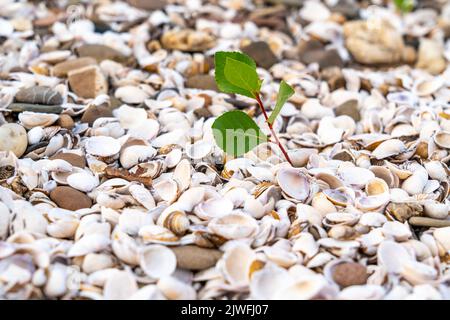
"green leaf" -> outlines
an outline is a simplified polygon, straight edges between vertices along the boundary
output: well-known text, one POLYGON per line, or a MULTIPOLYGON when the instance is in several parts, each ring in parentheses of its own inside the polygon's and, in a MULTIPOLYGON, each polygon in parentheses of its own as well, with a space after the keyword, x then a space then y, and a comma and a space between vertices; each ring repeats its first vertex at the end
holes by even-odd
POLYGON ((414 7, 414 0, 394 0, 394 3, 398 10, 400 10, 402 13, 406 13, 412 11, 414 7))
POLYGON ((271 124, 273 124, 276 118, 280 112, 282 108, 288 99, 295 93, 292 87, 284 81, 282 81, 279 88, 276 105, 269 118, 268 121, 271 124))
POLYGON ((225 77, 231 84, 250 93, 249 96, 254 98, 259 91, 261 86, 261 82, 257 74, 256 69, 251 67, 244 63, 227 57, 224 71, 225 77))
POLYGON ((228 154, 237 157, 246 153, 261 143, 269 141, 268 140, 267 136, 263 133, 255 122, 245 113, 241 111, 229 111, 218 117, 214 122, 212 126, 213 134, 217 145, 228 154))
POLYGON ((215 79, 219 89, 223 92, 228 93, 234 93, 244 95, 255 99, 255 92, 259 92, 261 84, 256 72, 256 63, 248 56, 239 52, 224 52, 222 51, 215 54, 215 79), (245 71, 246 74, 243 79, 248 78, 251 82, 251 84, 242 84, 242 80, 236 78, 245 71), (234 60, 232 63, 228 62, 227 75, 226 75, 225 71, 228 59, 234 60), (235 74, 237 65, 244 67, 237 70, 237 74, 235 74), (257 81, 255 84, 255 78, 257 81))

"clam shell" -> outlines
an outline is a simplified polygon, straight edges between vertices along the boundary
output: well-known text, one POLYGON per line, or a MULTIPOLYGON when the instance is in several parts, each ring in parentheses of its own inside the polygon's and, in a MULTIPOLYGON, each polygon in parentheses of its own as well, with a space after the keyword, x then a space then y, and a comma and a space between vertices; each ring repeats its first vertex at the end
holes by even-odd
POLYGON ((310 193, 310 185, 309 178, 301 170, 292 168, 283 168, 278 171, 277 176, 277 181, 283 192, 289 197, 299 201, 304 201, 309 197, 310 193))
POLYGON ((175 271, 176 267, 176 256, 171 250, 166 247, 162 245, 155 244, 147 246, 140 251, 139 256, 140 266, 145 273, 150 277, 154 279, 159 279, 164 277, 169 276, 175 271))
POLYGON ((109 157, 118 154, 121 148, 120 142, 112 137, 102 136, 97 136, 89 138, 86 142, 85 145, 86 152, 94 156, 105 157, 109 157))
POLYGON ((252 217, 248 215, 236 213, 232 213, 222 217, 214 218, 209 222, 208 227, 212 232, 223 237, 227 239, 240 239, 250 237, 256 234, 258 228, 258 224, 256 220, 252 217))

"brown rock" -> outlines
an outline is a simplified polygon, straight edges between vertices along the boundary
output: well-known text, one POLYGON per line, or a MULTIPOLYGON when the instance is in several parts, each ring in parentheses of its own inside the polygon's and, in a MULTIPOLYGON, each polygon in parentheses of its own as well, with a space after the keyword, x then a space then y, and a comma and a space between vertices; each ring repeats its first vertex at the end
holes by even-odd
POLYGON ((90 65, 94 65, 98 63, 96 61, 94 58, 90 57, 81 57, 83 58, 79 58, 59 63, 53 68, 52 72, 53 76, 60 77, 67 77, 67 76, 70 71, 85 67, 90 65))
POLYGON ((304 54, 299 57, 301 61, 306 64, 314 63, 318 63, 321 69, 332 67, 336 67, 343 68, 344 64, 341 58, 338 53, 334 48, 330 50, 313 50, 305 52, 304 54))
POLYGON ((352 118, 356 121, 360 121, 361 117, 358 106, 358 101, 353 99, 352 99, 343 103, 336 108, 335 111, 336 116, 346 115, 352 118))
POLYGON ((58 119, 56 123, 57 125, 62 127, 63 128, 68 129, 70 130, 74 128, 75 124, 71 116, 70 116, 66 114, 61 114, 58 119))
POLYGON ((88 66, 83 68, 74 70, 68 73, 69 84, 72 91, 79 96, 86 98, 94 98, 101 94, 106 94, 108 89, 108 84, 104 76, 100 70, 98 66, 88 66))
POLYGON ((66 186, 58 186, 50 193, 50 197, 52 201, 53 201, 61 208, 74 211, 85 208, 89 208, 92 206, 92 202, 90 198, 85 194, 73 188, 66 186))
POLYGON ((348 262, 342 263, 334 267, 333 274, 333 278, 336 283, 342 287, 346 287, 354 285, 362 285, 366 283, 368 276, 366 267, 358 263, 348 262))
POLYGON ((81 118, 81 122, 86 123, 88 123, 91 127, 95 120, 99 118, 104 117, 112 117, 112 113, 111 109, 108 105, 104 104, 100 105, 97 105, 99 106, 93 105, 89 106, 87 110, 86 110, 81 118))
POLYGON ((162 9, 166 6, 167 2, 166 0, 128 0, 127 2, 131 5, 137 8, 150 11, 153 10, 157 10, 162 9))
POLYGON ((86 44, 88 45, 83 45, 77 48, 76 51, 79 57, 90 57, 94 58, 98 62, 105 60, 112 60, 121 63, 125 62, 130 59, 118 51, 108 46, 95 44, 86 44))
POLYGON ((203 270, 211 267, 216 265, 217 261, 221 258, 222 252, 216 249, 208 249, 199 247, 192 245, 187 245, 185 246, 173 247, 172 250, 175 254, 177 259, 177 265, 179 268, 191 270, 203 270))
POLYGON ((212 90, 219 91, 219 90, 216 84, 214 76, 210 75, 196 75, 189 77, 186 81, 186 87, 189 88, 193 88, 205 90, 212 90))
POLYGON ((242 48, 242 51, 254 59, 257 65, 263 68, 268 69, 273 65, 278 62, 278 59, 269 46, 266 42, 262 41, 257 41, 250 44, 242 48))
POLYGON ((48 87, 42 86, 35 86, 37 87, 25 88, 18 91, 15 97, 16 102, 33 104, 54 105, 59 105, 63 103, 63 99, 59 92, 55 91, 48 87))
POLYGON ((216 41, 214 37, 208 33, 203 31, 197 31, 190 29, 185 29, 181 30, 171 30, 164 33, 161 38, 161 43, 165 49, 177 50, 191 52, 199 52, 204 51, 211 48, 215 45, 216 41))
POLYGON ((298 53, 301 59, 302 56, 306 53, 313 51, 320 50, 324 50, 325 48, 325 46, 318 40, 316 40, 312 39, 314 40, 305 41, 301 41, 298 46, 298 53))
POLYGON ((344 87, 346 83, 345 79, 342 73, 341 68, 337 67, 324 68, 321 74, 321 78, 328 83, 329 86, 331 91, 344 87))
POLYGON ((81 168, 85 168, 86 166, 86 162, 85 158, 81 156, 74 153, 66 152, 67 153, 61 152, 60 152, 50 157, 50 160, 59 159, 67 161, 69 163, 74 166, 81 168))
POLYGON ((356 20, 344 23, 344 32, 345 44, 347 48, 357 62, 370 65, 385 64, 394 64, 402 62, 404 55, 405 45, 401 34, 387 22, 380 22, 376 26, 364 20, 356 20))

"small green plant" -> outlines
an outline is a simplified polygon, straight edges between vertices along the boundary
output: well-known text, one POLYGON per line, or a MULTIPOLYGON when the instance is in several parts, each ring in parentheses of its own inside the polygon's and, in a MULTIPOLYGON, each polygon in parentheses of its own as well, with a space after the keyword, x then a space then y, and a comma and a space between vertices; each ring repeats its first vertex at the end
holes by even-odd
MULTIPOLYGON (((292 164, 287 153, 273 129, 273 123, 288 99, 294 94, 294 90, 284 81, 281 82, 278 94, 276 105, 269 118, 262 102, 260 95, 260 90, 262 81, 258 76, 256 70, 256 63, 248 56, 239 52, 217 52, 215 55, 215 79, 219 89, 226 93, 231 93, 240 94, 255 99, 264 116, 272 137, 278 145, 286 160, 292 164)), ((244 112, 235 110, 227 112, 217 118, 214 122, 212 126, 214 137, 218 146, 228 154, 236 157, 246 153, 261 143, 270 141, 268 137, 264 134, 252 118, 244 112)))
POLYGON ((394 3, 396 7, 400 12, 405 13, 411 12, 413 9, 415 4, 414 2, 416 1, 412 0, 393 0, 394 3))

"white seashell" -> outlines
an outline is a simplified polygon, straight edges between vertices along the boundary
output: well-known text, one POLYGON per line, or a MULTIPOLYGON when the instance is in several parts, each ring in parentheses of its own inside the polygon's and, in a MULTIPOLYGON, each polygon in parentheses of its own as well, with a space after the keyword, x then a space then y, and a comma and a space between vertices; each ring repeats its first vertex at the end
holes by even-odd
POLYGON ((279 185, 283 191, 286 195, 295 199, 299 201, 304 201, 309 196, 310 192, 310 185, 308 177, 304 174, 301 170, 292 168, 283 168, 278 171, 277 176, 277 181, 279 185))
POLYGON ((92 155, 102 157, 107 157, 112 156, 119 153, 121 146, 119 141, 111 137, 103 136, 96 136, 87 139, 85 146, 86 152, 92 155))
POLYGON ((425 215, 431 218, 440 219, 446 219, 448 216, 449 211, 449 207, 448 204, 444 203, 440 203, 432 200, 427 200, 423 205, 425 215))
POLYGON ((222 217, 230 214, 233 209, 233 203, 229 199, 225 198, 218 198, 216 199, 210 199, 197 205, 194 209, 194 213, 199 217, 204 220, 210 220, 214 218, 222 217))
POLYGON ((428 175, 427 171, 423 167, 416 163, 413 163, 413 174, 405 180, 402 184, 402 189, 409 193, 407 194, 413 195, 422 193, 428 181, 428 175))
POLYGON ((157 287, 160 291, 167 299, 172 300, 195 300, 197 296, 196 290, 191 286, 179 280, 172 276, 166 276, 159 279, 157 283, 157 287))
POLYGON ((138 291, 138 286, 136 280, 132 274, 127 271, 116 270, 116 271, 111 273, 106 280, 103 290, 103 296, 105 300, 122 300, 127 299, 138 291))
POLYGON ((149 96, 146 92, 138 87, 134 86, 122 86, 124 87, 119 87, 115 92, 115 97, 126 103, 131 104, 140 104, 144 102, 149 96))
POLYGON ((34 127, 30 130, 29 130, 27 134, 28 138, 28 144, 32 145, 35 144, 39 143, 44 137, 44 131, 43 127, 37 126, 38 127, 34 127))
POLYGON ((252 298, 255 299, 262 300, 273 299, 275 292, 289 285, 293 280, 289 273, 285 269, 272 264, 267 266, 261 270, 256 271, 252 276, 250 284, 250 293, 252 298))
POLYGON ((188 157, 192 159, 197 160, 201 159, 205 157, 210 153, 212 149, 212 143, 208 141, 200 140, 192 144, 188 144, 186 147, 186 153, 188 157))
POLYGON ((180 148, 175 148, 177 149, 174 149, 166 155, 165 162, 168 168, 172 168, 174 167, 181 161, 183 153, 180 148))
POLYGON ((141 228, 146 225, 153 224, 153 219, 148 213, 130 208, 125 208, 122 212, 119 217, 118 226, 120 230, 132 236, 137 236, 140 229, 141 228))
POLYGON ((385 268, 387 272, 392 273, 398 274, 402 272, 405 264, 413 261, 413 259, 406 249, 401 245, 392 241, 383 241, 379 246, 377 251, 378 263, 385 268))
POLYGON ((319 250, 319 246, 316 242, 314 238, 310 233, 306 233, 302 232, 297 237, 297 238, 294 243, 292 248, 294 251, 298 251, 302 253, 309 259, 313 257, 317 254, 319 250))
POLYGON ((177 198, 179 194, 178 185, 174 180, 163 180, 158 182, 153 185, 156 195, 161 198, 161 199, 170 203, 172 203, 177 198))
POLYGON ((444 84, 445 83, 443 78, 439 77, 434 77, 434 78, 430 80, 426 79, 423 79, 417 82, 414 87, 413 90, 418 96, 422 97, 431 95, 440 89, 444 84))
POLYGON ((147 209, 150 210, 154 208, 155 206, 155 201, 149 190, 145 188, 145 187, 141 185, 134 184, 129 187, 129 191, 133 198, 143 206, 147 209))
POLYGON ((344 183, 348 186, 362 187, 367 184, 371 180, 375 178, 375 176, 373 172, 369 170, 364 168, 354 167, 343 167, 338 169, 338 173, 344 183))
POLYGON ((439 249, 440 255, 443 256, 449 252, 450 250, 450 227, 446 227, 444 228, 438 228, 434 230, 433 235, 435 239, 439 249))
POLYGON ((114 255, 122 261, 130 265, 134 266, 139 264, 138 246, 135 240, 131 237, 125 233, 118 229, 115 229, 112 235, 112 241, 111 245, 114 255))
POLYGON ((105 269, 111 268, 114 267, 114 262, 113 258, 110 254, 102 253, 90 253, 85 256, 83 260, 82 268, 83 272, 87 273, 88 274, 105 269))
POLYGON ((76 189, 86 193, 91 191, 100 184, 99 183, 98 177, 96 177, 89 173, 83 170, 83 171, 71 174, 67 177, 67 181, 68 185, 76 189))
POLYGON ((372 285, 369 284, 365 285, 354 285, 343 289, 338 295, 338 299, 345 300, 377 300, 382 299, 385 293, 385 289, 378 285, 372 285))
POLYGON ((68 252, 68 256, 71 257, 83 256, 87 254, 101 251, 105 249, 109 246, 110 242, 109 238, 101 234, 92 233, 83 237, 79 240, 72 246, 68 252))
POLYGON ((220 261, 218 262, 218 266, 227 282, 234 286, 239 287, 248 285, 250 280, 250 269, 252 264, 255 259, 256 261, 256 255, 253 251, 248 245, 241 243, 237 243, 230 248, 226 250, 220 261))
MULTIPOLYGON (((151 132, 153 136, 154 132, 154 121, 156 120, 151 119, 147 119, 147 113, 145 109, 132 107, 126 105, 122 105, 122 106, 112 112, 114 116, 119 119, 120 126, 125 129, 131 129, 129 135, 133 128, 137 131, 134 132, 139 132, 139 129, 142 129, 144 125, 150 124, 151 126, 148 128, 151 132), (148 120, 153 120, 149 123, 148 120)), ((159 124, 157 129, 159 131, 159 124)))
POLYGON ((329 18, 331 14, 329 9, 323 4, 319 2, 307 0, 304 4, 301 10, 300 9, 300 14, 301 18, 307 21, 313 22, 316 21, 323 21, 328 19, 329 18))
POLYGON ((406 151, 406 147, 402 141, 397 139, 391 139, 381 143, 380 145, 376 147, 372 154, 378 160, 387 158, 393 156, 398 155, 406 151))
POLYGON ((138 145, 134 145, 126 148, 121 152, 120 157, 120 161, 122 165, 125 169, 128 169, 138 164, 138 163, 147 161, 152 159, 156 155, 157 151, 153 147, 149 146, 138 145))
POLYGON ((22 125, 27 129, 31 129, 35 127, 46 127, 51 125, 60 117, 56 114, 38 113, 27 111, 19 114, 18 118, 22 125))
POLYGON ((443 148, 450 149, 450 132, 444 131, 439 131, 441 132, 437 132, 434 136, 434 141, 438 146, 443 148))
POLYGON ((320 295, 321 291, 327 286, 326 280, 321 276, 314 276, 309 278, 298 280, 293 283, 289 283, 286 287, 281 289, 276 292, 273 298, 279 300, 283 300, 287 299, 292 300, 307 300, 312 299, 320 295))
POLYGON ((160 127, 159 122, 153 119, 146 119, 138 125, 133 126, 129 129, 128 134, 131 138, 132 137, 149 141, 156 137, 159 131, 160 127))
POLYGON ((297 255, 284 249, 285 248, 280 248, 276 246, 272 246, 270 247, 266 247, 264 248, 264 252, 268 259, 272 261, 278 265, 282 267, 287 268, 297 263, 299 259, 298 259, 297 255))
POLYGON ((430 178, 435 179, 439 181, 443 181, 447 179, 447 171, 443 164, 439 161, 429 161, 424 164, 430 178))
POLYGON ((66 284, 67 282, 67 267, 66 267, 58 263, 51 266, 48 272, 47 281, 44 288, 44 292, 46 296, 54 298, 64 295, 68 288, 66 284))
POLYGON ((59 51, 53 51, 41 54, 39 58, 41 61, 51 63, 56 63, 61 62, 68 59, 71 55, 71 51, 67 50, 63 50, 59 51))
POLYGON ((396 241, 405 241, 410 238, 412 234, 410 230, 406 225, 401 223, 397 221, 388 221, 383 225, 382 230, 384 235, 393 237, 396 241))
POLYGON ((165 296, 159 290, 156 285, 148 285, 141 288, 128 299, 133 300, 166 300, 165 296))
MULTIPOLYGON (((194 187, 185 191, 179 198, 177 202, 177 206, 178 208, 187 212, 191 212, 195 209, 193 208, 203 201, 205 194, 205 188, 203 187, 194 187)), ((202 209, 204 208, 200 209, 198 210, 204 210, 202 209)), ((220 209, 223 210, 223 208, 220 209)))
POLYGON ((256 234, 258 228, 258 224, 255 219, 248 215, 235 213, 231 213, 222 217, 212 219, 209 223, 208 226, 209 229, 216 234, 221 236, 227 239, 238 239, 250 237, 256 234))
POLYGON ((170 276, 174 272, 176 268, 176 256, 171 250, 166 247, 162 245, 155 244, 147 246, 140 251, 139 256, 140 265, 143 271, 150 277, 155 279, 159 279, 166 276, 170 276))

